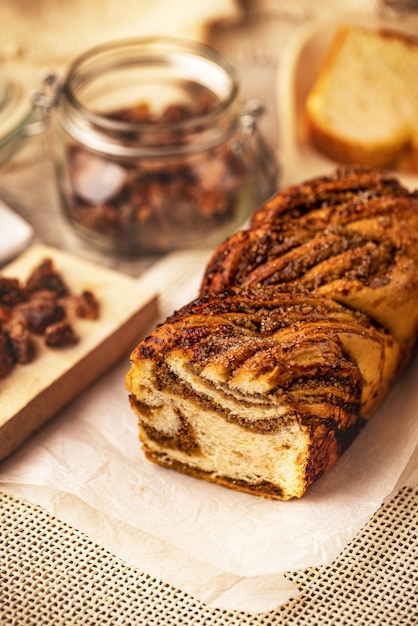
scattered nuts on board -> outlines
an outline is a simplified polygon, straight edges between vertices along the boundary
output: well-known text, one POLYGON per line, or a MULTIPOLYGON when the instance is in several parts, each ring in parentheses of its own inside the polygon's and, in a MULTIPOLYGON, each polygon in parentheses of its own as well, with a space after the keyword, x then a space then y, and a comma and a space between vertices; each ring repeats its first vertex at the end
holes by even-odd
POLYGON ((99 304, 94 294, 90 291, 84 291, 80 295, 72 294, 61 275, 56 269, 51 259, 45 258, 33 270, 24 283, 15 278, 0 277, 0 378, 6 377, 13 369, 16 364, 28 364, 36 358, 36 343, 34 336, 42 337, 45 345, 51 348, 61 348, 77 344, 79 339, 68 317, 71 312, 75 317, 96 320, 99 316, 99 304))

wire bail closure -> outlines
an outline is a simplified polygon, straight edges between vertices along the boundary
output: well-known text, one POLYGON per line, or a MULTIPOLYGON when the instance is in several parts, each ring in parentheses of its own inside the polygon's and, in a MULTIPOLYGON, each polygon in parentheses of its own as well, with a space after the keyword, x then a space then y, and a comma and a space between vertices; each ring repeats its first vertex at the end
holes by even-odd
POLYGON ((41 72, 41 89, 33 93, 31 100, 37 114, 35 115, 33 120, 25 126, 25 135, 29 137, 40 134, 47 129, 51 116, 53 110, 57 108, 61 99, 62 89, 62 80, 56 71, 51 69, 46 69, 41 72))
POLYGON ((266 112, 266 108, 263 102, 255 98, 249 100, 244 103, 240 120, 241 131, 243 138, 240 147, 243 157, 247 162, 249 170, 253 177, 256 186, 263 197, 268 197, 276 190, 280 169, 273 152, 264 139, 258 127, 258 121, 266 112))

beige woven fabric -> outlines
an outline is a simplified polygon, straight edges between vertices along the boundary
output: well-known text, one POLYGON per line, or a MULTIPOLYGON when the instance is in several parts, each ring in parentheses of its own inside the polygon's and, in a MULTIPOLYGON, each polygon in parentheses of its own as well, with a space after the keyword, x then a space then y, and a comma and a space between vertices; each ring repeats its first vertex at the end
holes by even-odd
POLYGON ((391 501, 380 509, 357 537, 330 567, 287 573, 288 578, 302 590, 302 597, 273 612, 254 614, 210 609, 190 596, 129 566, 89 540, 86 536, 54 518, 41 508, 6 494, 0 494, 0 626, 94 626, 99 625, 183 626, 187 625, 202 626, 306 626, 412 626, 418 622, 417 598, 418 594, 418 488, 403 487, 391 501))

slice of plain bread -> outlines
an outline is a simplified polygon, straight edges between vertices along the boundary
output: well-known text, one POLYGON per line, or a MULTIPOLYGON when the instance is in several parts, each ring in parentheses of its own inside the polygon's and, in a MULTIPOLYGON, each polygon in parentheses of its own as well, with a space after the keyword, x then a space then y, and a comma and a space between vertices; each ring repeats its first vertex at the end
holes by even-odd
POLYGON ((361 163, 374 166, 392 166, 405 153, 418 150, 418 40, 398 31, 384 30, 370 30, 354 26, 346 26, 338 30, 325 60, 307 98, 306 111, 311 140, 318 149, 335 160, 347 163, 361 163))

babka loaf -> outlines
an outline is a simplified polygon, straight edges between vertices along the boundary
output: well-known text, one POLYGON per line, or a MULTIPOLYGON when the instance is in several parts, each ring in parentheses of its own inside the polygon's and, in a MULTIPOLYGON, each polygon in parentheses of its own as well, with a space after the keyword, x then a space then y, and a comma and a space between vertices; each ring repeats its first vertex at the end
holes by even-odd
POLYGON ((411 355, 418 332, 418 198, 389 176, 368 169, 348 168, 285 190, 270 200, 255 213, 248 229, 234 234, 216 250, 205 271, 199 297, 172 315, 133 350, 127 382, 131 405, 139 420, 139 430, 144 452, 151 461, 214 482, 260 496, 283 500, 302 496, 310 485, 332 466, 386 396, 396 377, 411 355))

